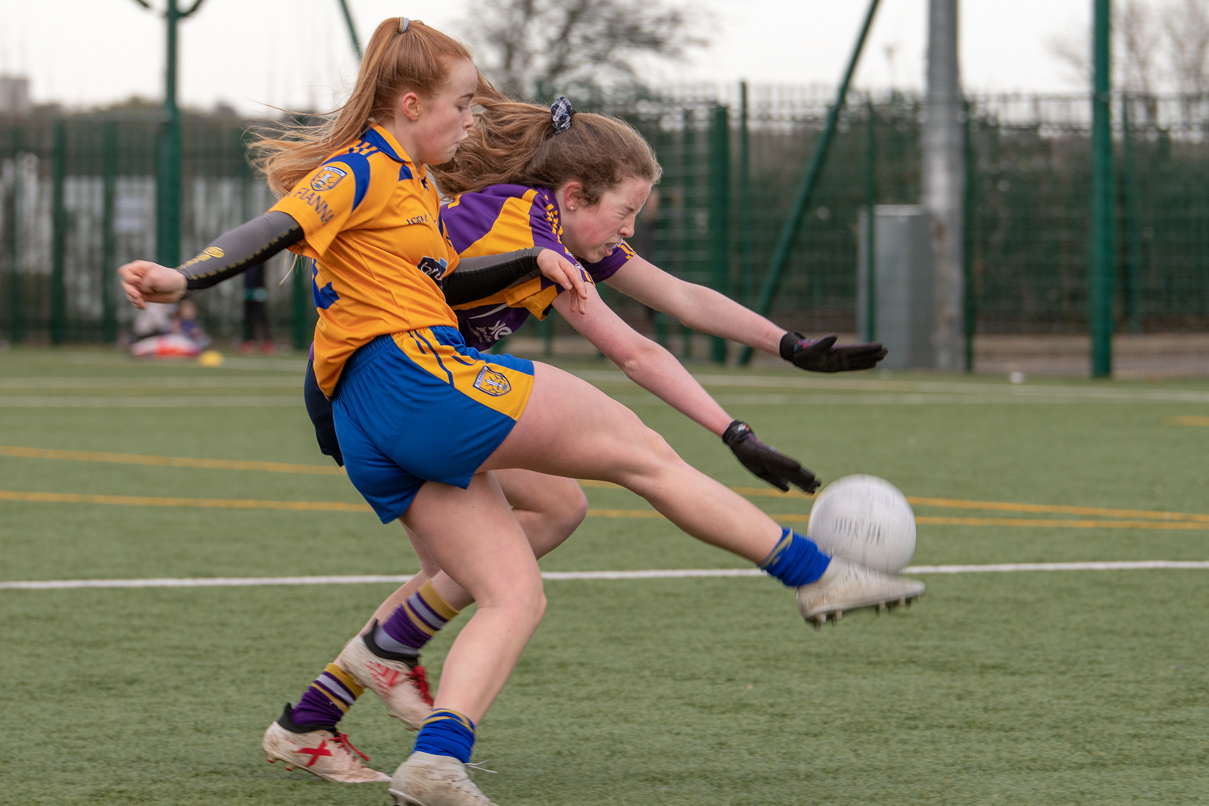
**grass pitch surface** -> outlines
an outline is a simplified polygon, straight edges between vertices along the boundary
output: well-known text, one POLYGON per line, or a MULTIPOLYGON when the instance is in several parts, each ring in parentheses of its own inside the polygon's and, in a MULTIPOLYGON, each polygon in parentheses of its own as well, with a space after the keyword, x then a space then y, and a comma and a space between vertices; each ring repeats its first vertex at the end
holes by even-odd
MULTIPOLYGON (((547 618, 479 733, 476 756, 501 773, 478 781, 499 804, 748 804, 1193 803, 1209 801, 1209 614, 1209 569, 926 574, 929 592, 920 605, 890 617, 858 614, 818 633, 801 624, 791 594, 765 578, 550 580, 547 618)), ((228 360, 222 368, 138 363, 108 352, 13 350, 0 356, 0 581, 404 574, 418 570, 399 526, 379 526, 344 476, 286 466, 322 467, 298 393, 302 359, 228 360), (212 461, 210 468, 157 463, 163 457, 212 461), (276 508, 232 509, 231 501, 275 502, 276 508), (288 509, 292 501, 332 505, 318 510, 288 509)), ((769 370, 723 371, 694 367, 731 413, 828 480, 857 471, 884 476, 920 502, 916 566, 1209 559, 1209 426, 1209 383, 1008 382, 903 374, 829 378, 769 370)), ((383 785, 339 786, 263 763, 259 736, 364 621, 392 584, 41 590, 0 589, 0 699, 9 727, 0 803, 131 803, 380 804, 390 802, 383 785)), ((592 517, 542 565, 550 571, 740 568, 745 564, 685 537, 625 490, 588 487, 592 517)), ((736 488, 762 489, 719 442, 600 363, 570 367, 633 407, 691 462, 736 488)), ((343 723, 357 745, 388 773, 409 753, 412 739, 368 694, 343 723)), ((774 515, 805 519, 811 502, 803 497, 749 494, 774 515)), ((424 656, 435 676, 458 622, 424 656)))

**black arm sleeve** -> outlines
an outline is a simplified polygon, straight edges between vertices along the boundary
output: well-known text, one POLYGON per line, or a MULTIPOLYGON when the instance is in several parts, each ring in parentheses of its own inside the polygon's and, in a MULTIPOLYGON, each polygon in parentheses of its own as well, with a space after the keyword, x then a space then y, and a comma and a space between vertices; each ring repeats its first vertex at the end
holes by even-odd
POLYGON ((290 215, 279 211, 271 211, 220 236, 198 255, 177 268, 186 276, 188 290, 204 289, 242 273, 251 266, 261 263, 289 246, 304 239, 303 229, 290 215))
POLYGON ((518 282, 528 280, 540 274, 536 258, 541 251, 542 247, 531 247, 527 249, 502 254, 461 259, 456 269, 444 278, 441 285, 448 304, 457 305, 469 303, 495 294, 518 282))

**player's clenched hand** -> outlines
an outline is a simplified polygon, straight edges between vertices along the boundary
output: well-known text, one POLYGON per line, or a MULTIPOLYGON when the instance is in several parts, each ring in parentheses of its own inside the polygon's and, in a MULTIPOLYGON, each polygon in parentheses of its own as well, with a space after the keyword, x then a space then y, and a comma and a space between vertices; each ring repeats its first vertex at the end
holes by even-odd
POLYGON ((806 492, 813 492, 820 486, 820 482, 811 471, 804 467, 796 460, 759 441, 746 423, 736 420, 731 423, 722 436, 724 442, 747 469, 757 476, 784 491, 788 491, 791 483, 806 492))
POLYGON ((881 343, 862 343, 847 345, 834 345, 838 337, 834 334, 818 339, 809 339, 798 333, 788 332, 780 340, 780 356, 803 370, 829 373, 869 369, 873 367, 888 354, 881 343))
POLYGON ((574 310, 581 314, 586 313, 586 301, 588 297, 586 284, 588 281, 582 268, 568 261, 565 257, 550 249, 542 249, 537 258, 538 266, 544 276, 564 289, 575 294, 574 310))
POLYGON ((181 272, 147 261, 138 260, 124 265, 118 271, 123 291, 128 300, 137 308, 143 309, 147 302, 166 303, 176 302, 182 297, 187 287, 187 280, 181 272))

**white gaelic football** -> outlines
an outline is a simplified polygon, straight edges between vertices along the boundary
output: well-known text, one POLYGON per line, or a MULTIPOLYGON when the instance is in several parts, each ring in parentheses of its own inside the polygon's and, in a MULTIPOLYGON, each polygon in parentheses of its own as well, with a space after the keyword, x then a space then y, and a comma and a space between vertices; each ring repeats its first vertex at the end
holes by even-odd
POLYGON ((839 479, 826 486, 818 495, 812 507, 806 533, 826 554, 837 555, 884 573, 898 574, 907 566, 913 554, 916 541, 916 525, 912 509, 903 493, 888 481, 871 475, 851 475, 839 479))

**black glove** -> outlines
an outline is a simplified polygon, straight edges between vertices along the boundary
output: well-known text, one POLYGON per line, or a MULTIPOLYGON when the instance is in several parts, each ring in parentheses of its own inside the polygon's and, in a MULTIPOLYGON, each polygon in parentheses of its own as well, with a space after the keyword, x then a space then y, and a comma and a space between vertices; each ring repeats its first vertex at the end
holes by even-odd
POLYGON ((869 369, 886 357, 887 352, 881 343, 862 343, 847 345, 833 346, 838 337, 834 334, 818 339, 808 339, 798 333, 788 332, 781 338, 779 349, 781 357, 803 370, 828 373, 869 369))
POLYGON ((728 426, 722 437, 723 442, 729 447, 743 465, 756 476, 784 491, 789 491, 789 484, 794 484, 806 492, 813 492, 819 488, 820 482, 811 471, 805 468, 796 460, 759 441, 746 423, 736 420, 728 426))

